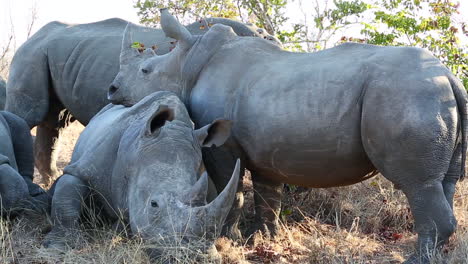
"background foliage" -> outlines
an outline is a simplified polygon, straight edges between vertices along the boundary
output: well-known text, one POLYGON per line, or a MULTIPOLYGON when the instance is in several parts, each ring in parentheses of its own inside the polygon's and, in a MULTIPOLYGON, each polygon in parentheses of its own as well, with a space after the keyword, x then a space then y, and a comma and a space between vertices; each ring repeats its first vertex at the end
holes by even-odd
POLYGON ((467 22, 462 19, 458 11, 459 3, 451 0, 317 0, 313 1, 289 0, 183 0, 176 1, 161 0, 136 0, 135 5, 139 10, 138 14, 143 24, 150 26, 157 26, 159 22, 159 7, 168 7, 183 23, 189 23, 201 17, 224 17, 257 24, 282 41, 287 49, 294 51, 315 51, 333 46, 339 43, 348 41, 382 45, 399 45, 414 46, 428 49, 436 56, 455 74, 463 81, 464 85, 468 88, 468 31, 467 22))

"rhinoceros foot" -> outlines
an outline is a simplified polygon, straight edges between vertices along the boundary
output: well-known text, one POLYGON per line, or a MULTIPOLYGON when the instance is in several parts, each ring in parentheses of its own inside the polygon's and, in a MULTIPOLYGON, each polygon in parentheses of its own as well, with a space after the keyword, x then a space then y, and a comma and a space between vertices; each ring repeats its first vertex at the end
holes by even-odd
POLYGON ((47 214, 50 212, 51 198, 46 192, 38 194, 35 196, 33 196, 31 200, 33 204, 34 211, 39 213, 42 214, 46 213, 47 214))
POLYGON ((247 231, 246 233, 247 237, 252 237, 257 233, 261 232, 264 238, 265 237, 270 238, 275 237, 278 231, 278 224, 272 223, 265 223, 260 221, 256 221, 247 231))
POLYGON ((238 223, 230 225, 225 225, 221 233, 222 236, 229 238, 233 240, 238 240, 243 238, 242 234, 238 226, 238 223))
POLYGON ((223 259, 221 255, 214 244, 206 245, 199 247, 201 245, 191 244, 192 245, 184 246, 180 247, 180 245, 175 247, 168 248, 155 246, 155 247, 146 248, 146 252, 150 258, 151 261, 154 262, 167 264, 172 263, 180 263, 180 255, 184 256, 186 253, 189 257, 193 255, 193 259, 190 259, 196 263, 210 263, 221 264, 223 259))
POLYGON ((426 255, 412 254, 407 260, 402 263, 405 264, 429 264, 431 263, 430 258, 428 255, 426 255))
POLYGON ((28 201, 28 208, 32 209, 32 211, 33 211, 42 215, 42 214, 50 212, 51 197, 49 194, 38 185, 34 183, 28 178, 26 182, 28 186, 29 193, 31 197, 28 201))
POLYGON ((76 233, 72 232, 69 230, 54 228, 53 230, 46 235, 42 244, 43 247, 49 249, 56 251, 62 252, 70 250, 72 248, 74 248, 76 240, 76 233))

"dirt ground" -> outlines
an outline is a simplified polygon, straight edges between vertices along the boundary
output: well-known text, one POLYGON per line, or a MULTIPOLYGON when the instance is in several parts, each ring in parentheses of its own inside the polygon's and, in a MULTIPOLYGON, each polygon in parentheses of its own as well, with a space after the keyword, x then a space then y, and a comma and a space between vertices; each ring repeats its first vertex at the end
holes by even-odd
MULTIPOLYGON (((348 187, 321 189, 306 189, 286 186, 281 215, 282 227, 277 237, 272 238, 259 234, 236 241, 220 237, 215 243, 219 253, 217 257, 194 251, 189 248, 167 247, 167 254, 171 256, 170 261, 181 263, 206 263, 217 262, 221 259, 224 263, 400 263, 412 252, 416 237, 413 231, 413 220, 404 195, 380 175, 364 182, 348 187)), ((20 218, 9 222, 2 221, 0 227, 1 263, 151 263, 145 251, 149 246, 137 238, 132 238, 116 232, 105 226, 88 227, 76 237, 81 241, 78 247, 64 253, 55 253, 41 247, 40 244, 49 225, 46 217, 34 221, 20 218)), ((466 181, 458 184, 455 200, 455 210, 459 225, 458 229, 440 255, 434 257, 434 263, 468 263, 468 185, 466 181)), ((62 139, 58 165, 62 169, 70 159, 74 144, 83 128, 77 121, 65 133, 62 139)), ((245 177, 245 206, 241 228, 246 229, 253 220, 253 197, 250 179, 245 177)), ((156 260, 162 264, 169 259, 156 260)), ((36 175, 37 180, 41 175, 36 175)))

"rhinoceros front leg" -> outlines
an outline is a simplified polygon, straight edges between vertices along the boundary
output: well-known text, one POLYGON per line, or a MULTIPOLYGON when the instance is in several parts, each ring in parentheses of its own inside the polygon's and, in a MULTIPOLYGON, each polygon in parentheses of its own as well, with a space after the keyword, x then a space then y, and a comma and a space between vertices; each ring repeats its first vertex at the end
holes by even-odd
POLYGON ((74 176, 66 174, 59 178, 55 188, 52 200, 52 204, 51 215, 53 223, 53 228, 46 236, 43 243, 44 247, 54 248, 61 250, 65 250, 68 246, 72 246, 73 241, 69 241, 76 236, 70 236, 71 232, 77 228, 79 222, 82 204, 82 203, 89 193, 89 189, 85 182, 74 176))
POLYGON ((276 235, 279 221, 279 216, 281 208, 281 201, 283 186, 283 184, 271 181, 262 176, 254 171, 252 171, 252 180, 254 192, 255 212, 255 224, 253 232, 260 230, 273 236, 276 235))
POLYGON ((64 128, 70 123, 72 118, 68 110, 65 109, 60 111, 50 111, 45 121, 38 126, 34 146, 35 164, 43 179, 42 183, 49 186, 53 180, 57 178, 60 174, 56 164, 59 151, 59 146, 58 144, 60 135, 64 128))

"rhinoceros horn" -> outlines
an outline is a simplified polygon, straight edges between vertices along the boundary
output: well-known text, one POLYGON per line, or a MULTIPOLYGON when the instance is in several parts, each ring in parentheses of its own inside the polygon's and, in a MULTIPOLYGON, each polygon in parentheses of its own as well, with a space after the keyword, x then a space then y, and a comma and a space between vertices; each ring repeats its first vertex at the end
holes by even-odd
POLYGON ((167 8, 162 8, 164 9, 160 9, 161 17, 161 26, 166 36, 177 40, 182 49, 187 49, 191 47, 195 41, 195 39, 192 35, 174 16, 170 14, 167 8))
POLYGON ((152 48, 148 48, 144 49, 140 54, 140 50, 138 48, 132 47, 133 43, 133 29, 135 26, 132 22, 128 22, 123 34, 122 44, 120 56, 120 63, 121 65, 125 65, 129 63, 130 61, 139 56, 147 57, 151 57, 156 55, 153 49, 152 48))
MULTIPOLYGON (((183 208, 190 210, 193 215, 199 216, 204 216, 201 220, 204 222, 195 221, 191 221, 187 227, 193 234, 202 235, 217 236, 233 204, 239 180, 240 162, 238 158, 233 173, 229 182, 221 193, 213 201, 208 204, 200 206, 194 206, 194 204, 187 205, 187 203, 181 200, 183 208)), ((202 176, 192 188, 191 192, 198 193, 198 197, 206 196, 206 189, 208 182, 208 177, 205 172, 202 176)))
POLYGON ((133 48, 132 47, 133 42, 132 33, 133 24, 129 21, 124 31, 120 56, 120 63, 121 65, 125 65, 139 54, 137 50, 133 48))
POLYGON ((192 206, 201 206, 206 205, 206 199, 208 188, 208 176, 206 172, 204 172, 197 182, 195 184, 190 190, 183 198, 181 201, 185 204, 192 206))
POLYGON ((217 198, 205 206, 207 211, 207 215, 209 219, 215 220, 215 225, 220 228, 223 224, 231 208, 234 201, 237 188, 239 180, 240 165, 240 161, 238 158, 233 172, 233 173, 229 182, 222 192, 218 196, 217 198))

